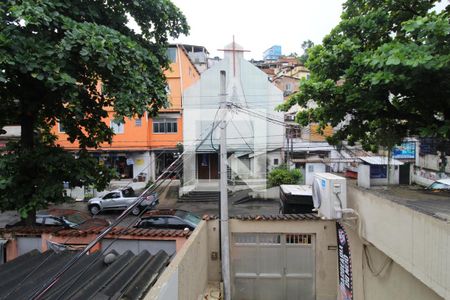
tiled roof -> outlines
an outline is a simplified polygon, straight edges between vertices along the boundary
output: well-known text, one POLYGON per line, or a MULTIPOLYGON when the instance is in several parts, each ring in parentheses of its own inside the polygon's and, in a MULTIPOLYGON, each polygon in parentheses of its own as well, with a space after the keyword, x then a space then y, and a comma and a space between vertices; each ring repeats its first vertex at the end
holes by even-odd
MULTIPOLYGON (((231 219, 235 219, 245 221, 303 221, 316 220, 320 220, 320 217, 316 214, 309 213, 311 214, 289 214, 267 215, 238 215, 228 217, 231 219)), ((210 220, 219 219, 218 215, 205 215, 202 220, 210 220)))
POLYGON ((27 235, 32 235, 34 234, 39 235, 43 233, 51 233, 56 231, 61 230, 61 227, 53 226, 15 226, 17 227, 5 228, 0 229, 0 235, 4 233, 13 233, 17 235, 22 235, 20 234, 27 235))
MULTIPOLYGON (((62 229, 59 227, 51 227, 47 226, 37 227, 30 227, 23 226, 19 227, 9 228, 0 230, 0 235, 3 233, 13 233, 16 235, 39 235, 43 233, 51 233, 56 236, 60 236, 81 237, 93 234, 95 235, 100 234, 105 227, 98 226, 96 227, 92 227, 86 230, 68 229, 62 229)), ((147 229, 137 228, 115 227, 111 231, 107 236, 112 236, 125 235, 143 237, 190 237, 191 231, 167 229, 147 229)))
MULTIPOLYGON (((144 237, 188 237, 192 232, 187 230, 159 229, 152 229, 134 228, 118 227, 114 227, 108 234, 108 236, 113 236, 124 235, 144 237)), ((72 229, 62 230, 54 233, 55 236, 85 236, 89 234, 100 234, 104 227, 96 227, 88 230, 82 231, 72 229)))
MULTIPOLYGON (((44 299, 141 299, 156 281, 169 262, 170 258, 166 252, 160 251, 154 255, 145 250, 136 255, 129 250, 120 255, 114 250, 105 255, 99 252, 89 255, 85 255, 71 268, 60 277, 44 296, 44 299)), ((34 250, 0 266, 0 299, 29 299, 59 270, 79 253, 75 251, 65 251, 58 253, 51 251, 47 251, 43 253, 34 250)))

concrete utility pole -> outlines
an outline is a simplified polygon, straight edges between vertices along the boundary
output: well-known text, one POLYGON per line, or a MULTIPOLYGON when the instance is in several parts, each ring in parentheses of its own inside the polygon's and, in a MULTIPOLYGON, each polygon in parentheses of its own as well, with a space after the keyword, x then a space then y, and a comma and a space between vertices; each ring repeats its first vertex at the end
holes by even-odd
POLYGON ((222 114, 220 126, 220 211, 221 239, 222 276, 224 288, 224 300, 231 300, 230 265, 230 251, 229 234, 228 211, 228 202, 227 179, 227 156, 226 133, 226 115, 228 107, 226 101, 222 100, 221 105, 222 114))

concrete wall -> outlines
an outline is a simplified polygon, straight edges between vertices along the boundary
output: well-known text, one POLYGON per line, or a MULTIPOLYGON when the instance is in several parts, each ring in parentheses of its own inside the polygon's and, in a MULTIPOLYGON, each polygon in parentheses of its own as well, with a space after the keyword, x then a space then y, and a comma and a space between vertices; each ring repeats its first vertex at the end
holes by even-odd
POLYGON ((352 226, 344 225, 349 241, 353 279, 353 293, 354 299, 367 300, 390 299, 420 300, 424 299, 431 300, 443 299, 435 293, 411 274, 398 264, 394 262, 382 252, 375 247, 369 245, 365 251, 362 242, 357 233, 356 226, 352 226), (368 261, 371 263, 374 274, 369 268, 368 261), (381 273, 377 275, 384 265, 386 266, 381 273), (368 254, 365 255, 364 251, 368 254))
MULTIPOLYGON (((418 167, 423 168, 430 170, 439 171, 439 157, 440 156, 436 155, 426 154, 428 155, 422 155, 418 156, 417 163, 418 167)), ((447 160, 447 164, 445 170, 446 173, 450 173, 450 156, 446 156, 447 160)))
POLYGON ((370 165, 368 165, 360 164, 358 167, 358 176, 357 183, 358 181, 358 186, 366 188, 370 188, 370 182, 371 184, 370 177, 370 165))
MULTIPOLYGON (((336 229, 334 221, 265 221, 258 220, 256 221, 242 221, 232 219, 230 222, 230 233, 248 232, 251 233, 291 233, 314 234, 316 238, 315 252, 316 270, 315 278, 316 280, 316 300, 327 300, 336 299, 337 295, 337 254, 335 249, 336 243, 336 229)), ((207 269, 214 275, 217 270, 217 266, 211 266, 207 269)))
POLYGON ((322 163, 306 163, 305 168, 305 175, 304 173, 305 183, 307 185, 312 185, 314 177, 314 173, 321 173, 325 172, 326 168, 326 165, 322 163))
POLYGON ((207 251, 208 239, 208 232, 206 222, 201 222, 197 227, 183 247, 177 254, 149 292, 144 299, 173 300, 192 300, 197 299, 203 293, 207 286, 208 280, 208 259, 209 255, 207 251))
MULTIPOLYGON (((450 224, 406 207, 367 191, 348 184, 348 207, 355 209, 360 215, 362 222, 362 236, 381 252, 393 259, 394 263, 391 278, 397 282, 397 291, 389 290, 390 283, 385 282, 387 299, 395 295, 399 295, 394 299, 411 299, 408 286, 415 286, 421 293, 425 293, 427 297, 416 299, 435 299, 436 294, 444 298, 450 299, 450 240, 450 224), (428 288, 420 288, 425 284, 428 288)), ((379 293, 380 291, 366 290, 366 295, 372 293, 379 293)), ((383 282, 374 282, 374 287, 383 282)), ((366 289, 372 287, 367 285, 366 289)))

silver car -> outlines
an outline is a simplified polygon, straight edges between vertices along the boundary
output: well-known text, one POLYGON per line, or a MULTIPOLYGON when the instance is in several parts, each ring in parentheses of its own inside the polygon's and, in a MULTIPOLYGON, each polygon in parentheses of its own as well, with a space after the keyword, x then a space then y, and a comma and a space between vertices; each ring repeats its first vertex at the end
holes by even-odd
MULTIPOLYGON (((123 210, 127 208, 135 202, 138 198, 135 194, 134 190, 130 187, 126 187, 126 188, 110 191, 101 197, 97 197, 93 198, 88 201, 88 209, 92 215, 96 215, 103 211, 110 210, 123 210)), ((140 205, 136 207, 131 211, 133 215, 137 215, 143 210, 148 210, 153 208, 158 202, 158 198, 157 193, 153 193, 142 201, 140 205)))

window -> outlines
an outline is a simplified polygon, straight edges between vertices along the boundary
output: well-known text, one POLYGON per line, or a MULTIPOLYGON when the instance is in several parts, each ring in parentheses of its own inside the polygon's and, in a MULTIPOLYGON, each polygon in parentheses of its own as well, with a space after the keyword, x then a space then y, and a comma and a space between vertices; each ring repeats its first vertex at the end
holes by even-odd
POLYGON ((226 72, 223 70, 221 70, 220 73, 220 93, 221 95, 225 95, 226 93, 226 72))
POLYGON ((104 199, 109 199, 120 198, 120 193, 116 192, 111 192, 113 193, 109 193, 102 198, 104 199))
POLYGON ((58 123, 59 127, 59 133, 65 133, 66 132, 64 126, 60 123, 58 123))
POLYGON ((63 225, 61 221, 61 220, 58 219, 53 217, 49 217, 45 218, 45 225, 63 225))
POLYGON ((167 219, 168 223, 168 224, 173 225, 179 225, 183 226, 183 225, 185 226, 186 224, 182 221, 176 218, 172 218, 174 217, 170 218, 167 219))
POLYGON ((112 129, 115 134, 123 134, 124 132, 124 123, 123 123, 116 121, 111 121, 111 123, 110 125, 112 129))
POLYGON ((177 48, 168 48, 167 51, 167 56, 171 63, 172 61, 172 63, 176 62, 177 56, 177 48))
POLYGON ((153 132, 156 133, 176 133, 178 132, 178 128, 177 119, 154 119, 153 122, 153 132))
POLYGON ((371 165, 370 168, 370 178, 387 178, 387 166, 385 165, 371 165))
POLYGON ((276 158, 274 160, 274 165, 278 165, 279 164, 279 160, 280 159, 276 158))
POLYGON ((142 220, 138 225, 137 227, 142 228, 157 227, 161 227, 166 225, 166 218, 164 217, 153 217, 151 218, 142 220))
POLYGON ((141 127, 142 125, 142 119, 140 118, 138 119, 136 119, 135 122, 135 126, 137 127, 141 127))
POLYGON ((291 92, 292 90, 292 83, 286 83, 285 88, 286 91, 291 92))

